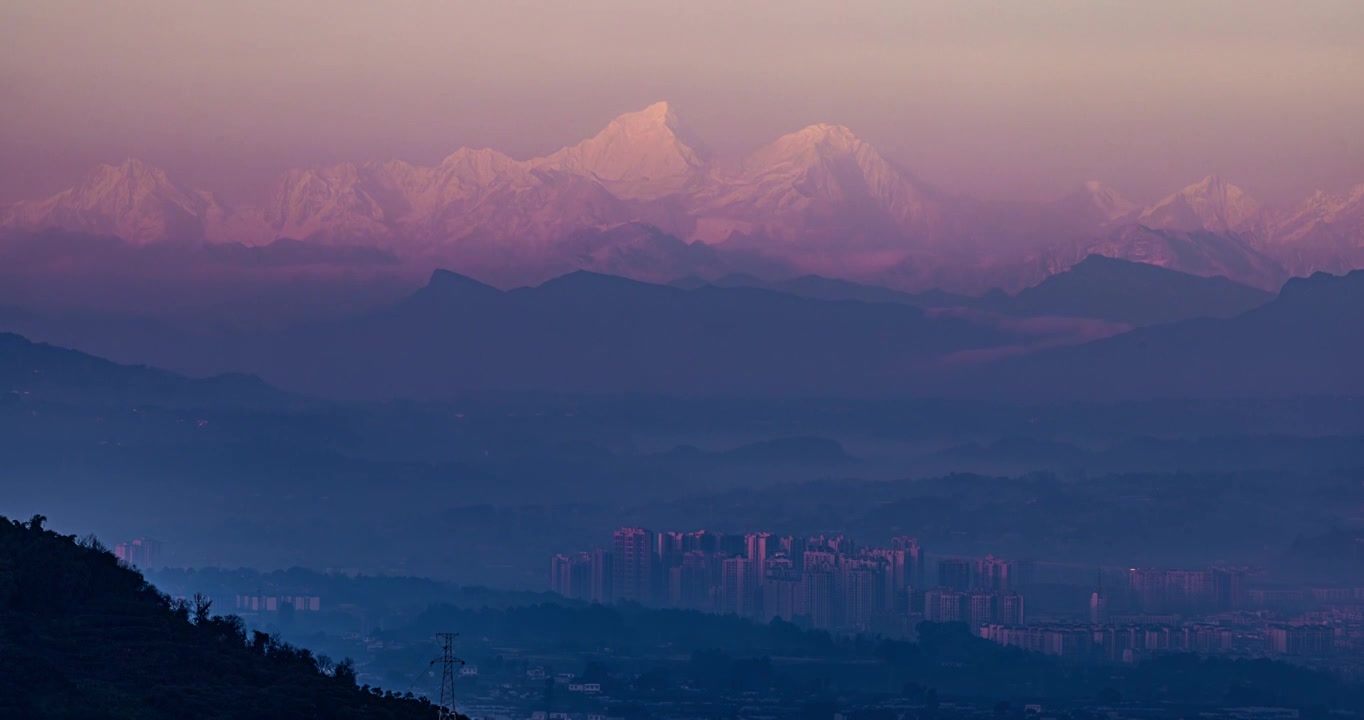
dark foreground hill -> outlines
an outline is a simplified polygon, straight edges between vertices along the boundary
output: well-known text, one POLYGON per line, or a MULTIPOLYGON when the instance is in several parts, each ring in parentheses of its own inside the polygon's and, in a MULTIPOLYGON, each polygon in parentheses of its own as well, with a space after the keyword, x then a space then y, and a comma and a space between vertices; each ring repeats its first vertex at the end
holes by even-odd
POLYGON ((436 717, 436 709, 429 702, 356 688, 354 671, 348 660, 337 664, 258 632, 247 635, 238 617, 212 617, 207 603, 173 602, 93 541, 82 542, 44 529, 40 516, 22 524, 0 517, 0 718, 122 718, 143 720, 195 718, 363 718, 403 720, 436 717))

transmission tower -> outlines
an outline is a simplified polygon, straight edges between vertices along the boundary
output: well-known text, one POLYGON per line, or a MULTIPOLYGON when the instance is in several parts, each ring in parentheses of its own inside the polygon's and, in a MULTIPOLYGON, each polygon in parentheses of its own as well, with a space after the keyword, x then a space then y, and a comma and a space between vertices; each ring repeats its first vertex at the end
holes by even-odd
POLYGON ((438 660, 442 665, 442 676, 439 703, 439 720, 457 720, 454 695, 455 669, 456 665, 465 665, 464 661, 454 656, 454 641, 458 633, 438 633, 435 638, 442 644, 442 657, 438 660))

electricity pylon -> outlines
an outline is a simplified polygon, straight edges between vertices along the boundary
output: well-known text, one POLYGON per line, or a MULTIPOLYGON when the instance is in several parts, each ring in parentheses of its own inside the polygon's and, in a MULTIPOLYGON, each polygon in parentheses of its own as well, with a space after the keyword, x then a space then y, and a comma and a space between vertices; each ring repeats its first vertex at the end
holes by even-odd
POLYGON ((442 665, 442 676, 439 703, 439 720, 457 720, 458 716, 455 709, 454 688, 456 665, 465 665, 464 661, 454 656, 454 639, 458 637, 458 633, 438 633, 435 638, 442 644, 442 656, 439 661, 442 665))

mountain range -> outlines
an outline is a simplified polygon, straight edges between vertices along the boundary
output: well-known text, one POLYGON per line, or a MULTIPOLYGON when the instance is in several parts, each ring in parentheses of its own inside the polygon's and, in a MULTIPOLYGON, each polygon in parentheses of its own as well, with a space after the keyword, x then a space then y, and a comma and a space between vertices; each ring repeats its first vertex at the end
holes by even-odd
POLYGON ((1364 375, 1357 369, 1364 364, 1364 271, 1356 270, 1342 276, 1320 273, 1288 281, 1276 299, 1226 319, 1206 317, 1144 327, 1087 343, 1008 358, 987 367, 967 368, 954 383, 944 383, 945 392, 1051 401, 1086 400, 1139 400, 1181 397, 1270 397, 1355 396, 1364 394, 1364 375))
MULTIPOLYGON (((1290 276, 1364 266, 1364 184, 1342 196, 1319 192, 1293 209, 1270 209, 1230 182, 1211 175, 1143 208, 1098 181, 1045 205, 988 202, 954 195, 922 181, 841 125, 817 124, 783 136, 741 158, 714 158, 702 151, 666 102, 613 119, 596 136, 544 156, 521 161, 492 149, 458 149, 434 167, 391 161, 292 170, 279 179, 262 207, 231 207, 139 160, 97 167, 72 188, 45 199, 19 202, 0 213, 0 225, 14 237, 52 229, 119 239, 136 247, 157 244, 267 246, 282 239, 323 246, 372 248, 420 268, 450 267, 504 286, 540 282, 576 268, 658 282, 695 274, 711 279, 739 271, 777 280, 812 273, 908 290, 942 289, 961 292, 1023 288, 1095 254, 1149 263, 1198 275, 1220 275, 1272 291, 1290 276)), ((345 265, 345 254, 327 260, 345 265)))
POLYGON ((688 290, 704 286, 762 288, 820 300, 896 303, 940 310, 958 309, 991 312, 1013 317, 1044 318, 1083 318, 1140 326, 1204 317, 1230 317, 1267 303, 1275 294, 1219 277, 1201 277, 1150 264, 1127 261, 1094 254, 1066 269, 1012 295, 996 290, 979 297, 958 295, 937 290, 913 293, 814 275, 773 282, 745 274, 729 274, 708 282, 692 275, 675 281, 671 284, 688 290))
POLYGON ((0 331, 0 381, 8 391, 6 402, 36 401, 65 403, 76 402, 90 406, 111 406, 143 404, 181 408, 210 407, 227 408, 284 407, 297 403, 295 399, 268 386, 255 377, 237 374, 225 374, 202 378, 188 378, 154 367, 121 365, 74 350, 31 341, 17 334, 0 331))
MULTIPOLYGON (((913 294, 812 276, 770 285, 744 275, 684 288, 577 271, 536 286, 505 291, 451 271, 437 270, 418 291, 383 307, 278 329, 247 329, 161 322, 138 317, 0 312, 0 329, 123 362, 160 367, 195 377, 247 372, 282 390, 305 396, 350 400, 454 398, 480 392, 539 391, 585 394, 635 393, 690 396, 865 396, 930 394, 1066 396, 1079 391, 1100 399, 1131 386, 1156 395, 1187 396, 1359 392, 1351 363, 1364 360, 1364 320, 1358 314, 1364 271, 1291 280, 1280 297, 1221 278, 1204 278, 1095 255, 1021 293, 963 297, 939 293, 913 294)), ((61 377, 103 376, 108 366, 14 337, 0 336, 0 371, 13 386, 33 390, 61 377)), ((195 392, 223 391, 244 402, 265 392, 231 375, 197 382, 195 392)), ((173 381, 151 371, 130 368, 127 380, 150 392, 173 381)), ((67 382, 63 393, 85 392, 67 382)))

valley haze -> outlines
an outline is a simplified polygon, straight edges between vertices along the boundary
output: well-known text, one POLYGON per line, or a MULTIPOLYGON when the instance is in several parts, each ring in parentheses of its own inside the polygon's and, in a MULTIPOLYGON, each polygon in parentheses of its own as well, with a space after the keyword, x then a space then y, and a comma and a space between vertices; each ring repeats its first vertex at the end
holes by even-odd
POLYGON ((227 0, 13 0, 0 4, 0 718, 581 720, 1364 720, 1364 122, 1364 2, 878 0, 757 2, 227 0))

